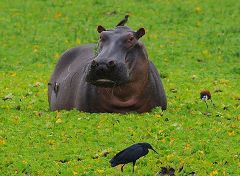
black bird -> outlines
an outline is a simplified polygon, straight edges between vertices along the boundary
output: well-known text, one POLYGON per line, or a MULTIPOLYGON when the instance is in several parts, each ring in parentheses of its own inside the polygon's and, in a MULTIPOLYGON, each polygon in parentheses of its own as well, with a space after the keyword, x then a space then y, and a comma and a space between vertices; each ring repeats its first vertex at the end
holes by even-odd
POLYGON ((127 23, 129 15, 126 15, 124 19, 119 22, 116 26, 123 26, 127 23))
POLYGON ((209 100, 212 102, 213 106, 215 106, 211 98, 212 97, 210 91, 206 90, 204 90, 200 92, 200 99, 204 101, 206 105, 207 109, 208 107, 208 105, 206 101, 209 100))
POLYGON ((121 166, 121 170, 123 173, 123 168, 125 164, 133 162, 133 171, 134 173, 134 168, 136 161, 137 160, 141 157, 142 157, 148 154, 148 149, 150 149, 157 153, 158 154, 152 147, 149 143, 137 143, 123 150, 115 155, 110 161, 112 167, 114 167, 120 164, 123 164, 122 168, 121 166))

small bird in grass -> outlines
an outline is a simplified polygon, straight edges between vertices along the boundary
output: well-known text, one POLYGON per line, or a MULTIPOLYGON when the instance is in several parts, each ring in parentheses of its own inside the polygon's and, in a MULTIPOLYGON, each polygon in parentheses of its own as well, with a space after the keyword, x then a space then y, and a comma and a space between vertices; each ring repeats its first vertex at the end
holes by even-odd
POLYGON ((123 168, 125 164, 133 162, 133 171, 134 173, 134 168, 136 161, 137 160, 141 157, 142 157, 148 154, 148 149, 150 149, 157 153, 158 154, 149 143, 136 143, 138 144, 133 144, 133 145, 123 150, 115 155, 110 161, 112 167, 114 167, 120 164, 123 164, 121 168, 122 173, 123 172, 123 168))
POLYGON ((210 91, 206 90, 204 90, 200 92, 200 99, 204 101, 206 105, 207 109, 208 107, 207 100, 210 100, 212 102, 213 106, 215 106, 211 98, 211 94, 210 91))
POLYGON ((124 19, 119 22, 116 26, 123 26, 127 23, 129 15, 126 15, 124 19))

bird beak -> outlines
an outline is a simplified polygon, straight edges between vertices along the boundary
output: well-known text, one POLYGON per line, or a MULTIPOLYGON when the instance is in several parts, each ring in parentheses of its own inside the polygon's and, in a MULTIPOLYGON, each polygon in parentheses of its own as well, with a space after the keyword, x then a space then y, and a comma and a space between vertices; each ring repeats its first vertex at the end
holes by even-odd
POLYGON ((159 154, 159 153, 152 148, 152 149, 155 153, 159 154))

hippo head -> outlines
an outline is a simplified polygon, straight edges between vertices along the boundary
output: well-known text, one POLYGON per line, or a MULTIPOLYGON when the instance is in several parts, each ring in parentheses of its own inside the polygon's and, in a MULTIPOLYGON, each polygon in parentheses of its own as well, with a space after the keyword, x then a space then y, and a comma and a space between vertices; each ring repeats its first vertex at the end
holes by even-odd
POLYGON ((118 25, 115 29, 111 30, 106 30, 103 26, 98 26, 97 30, 100 34, 98 46, 95 57, 91 61, 89 64, 88 72, 86 77, 86 81, 96 86, 105 87, 112 87, 121 85, 126 84, 131 81, 132 77, 131 72, 131 68, 134 61, 129 58, 130 54, 132 59, 133 55, 133 48, 140 43, 139 42, 138 39, 146 33, 143 27, 136 31, 136 32, 127 27, 122 25, 118 25))

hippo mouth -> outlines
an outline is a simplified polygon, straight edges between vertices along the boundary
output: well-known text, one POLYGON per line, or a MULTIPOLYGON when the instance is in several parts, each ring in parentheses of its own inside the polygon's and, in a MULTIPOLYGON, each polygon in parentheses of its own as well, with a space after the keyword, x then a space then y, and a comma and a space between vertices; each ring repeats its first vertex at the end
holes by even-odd
POLYGON ((129 81, 129 77, 127 73, 127 69, 125 65, 123 64, 118 64, 113 68, 108 68, 105 63, 101 63, 94 67, 91 65, 89 65, 88 70, 86 77, 86 81, 89 83, 98 87, 115 87, 120 85, 125 84, 129 81))
POLYGON ((116 82, 113 81, 108 79, 98 79, 91 84, 93 84, 100 87, 112 87, 117 84, 116 83, 116 82))

